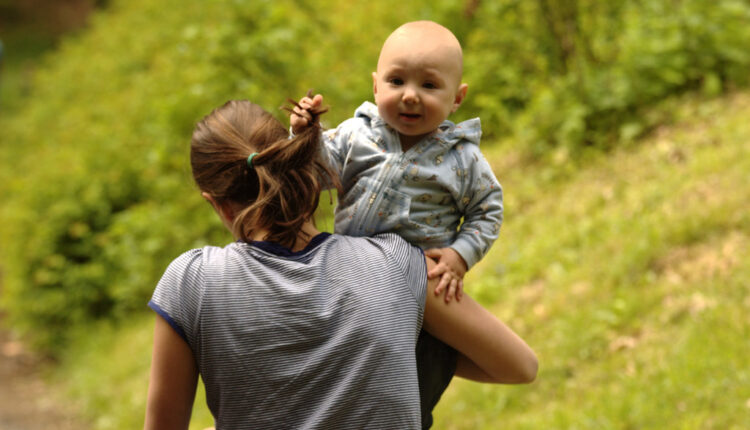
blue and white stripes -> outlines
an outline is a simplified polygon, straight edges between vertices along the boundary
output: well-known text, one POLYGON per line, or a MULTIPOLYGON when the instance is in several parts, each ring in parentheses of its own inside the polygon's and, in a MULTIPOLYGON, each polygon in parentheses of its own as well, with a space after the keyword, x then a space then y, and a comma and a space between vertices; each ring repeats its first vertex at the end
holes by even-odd
POLYGON ((159 283, 149 304, 183 336, 191 347, 206 387, 208 405, 215 417, 217 429, 266 428, 374 428, 419 429, 419 397, 414 349, 421 324, 426 292, 426 268, 422 252, 394 234, 385 234, 366 239, 323 234, 314 239, 306 250, 294 253, 267 242, 233 243, 223 248, 209 247, 188 251, 172 262, 159 283))

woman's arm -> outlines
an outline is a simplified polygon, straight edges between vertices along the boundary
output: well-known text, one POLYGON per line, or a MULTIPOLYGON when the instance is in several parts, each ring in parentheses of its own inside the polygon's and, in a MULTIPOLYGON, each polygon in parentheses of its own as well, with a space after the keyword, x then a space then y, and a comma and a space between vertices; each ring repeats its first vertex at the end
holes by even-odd
POLYGON ((157 316, 155 325, 153 355, 152 360, 144 429, 188 429, 197 383, 198 372, 192 352, 187 344, 161 316, 157 316))
MULTIPOLYGON (((487 310, 466 294, 461 301, 445 302, 441 295, 430 294, 436 287, 438 279, 428 280, 428 291, 423 322, 424 329, 459 352, 456 374, 462 377, 483 382, 506 383, 530 383, 535 379, 538 367, 536 355, 530 347, 516 334, 487 310)), ((428 272, 435 266, 435 262, 426 257, 428 272)))

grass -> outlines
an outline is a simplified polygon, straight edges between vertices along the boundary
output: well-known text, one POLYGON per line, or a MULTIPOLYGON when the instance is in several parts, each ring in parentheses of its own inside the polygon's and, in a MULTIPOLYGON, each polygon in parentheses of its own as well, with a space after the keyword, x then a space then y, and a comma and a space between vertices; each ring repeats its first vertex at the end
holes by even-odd
MULTIPOLYGON (((77 406, 92 424, 92 428, 100 430, 113 430, 142 428, 145 414, 145 407, 150 365, 154 315, 144 314, 136 317, 126 325, 118 326, 103 324, 74 336, 77 340, 68 350, 67 355, 62 359, 63 364, 55 371, 54 384, 66 390, 71 398, 77 399, 77 406)), ((201 384, 197 389, 196 404, 190 429, 202 429, 213 425, 213 420, 205 404, 205 393, 201 384)))
MULTIPOLYGON (((674 123, 656 130, 652 135, 615 153, 590 157, 585 163, 572 164, 559 153, 543 164, 527 164, 506 149, 486 149, 506 192, 506 218, 502 236, 485 259, 467 275, 467 289, 528 340, 540 357, 541 370, 537 381, 528 386, 483 385, 455 379, 436 411, 435 429, 741 429, 750 421, 750 273, 750 216, 747 203, 750 199, 750 92, 713 100, 681 100, 673 106, 674 123)), ((146 395, 153 315, 139 315, 125 327, 101 327, 79 335, 57 373, 99 430, 141 427, 146 395)), ((200 429, 212 425, 203 397, 198 397, 192 429, 200 429)))
POLYGON ((497 171, 506 190, 507 216, 503 234, 487 258, 467 276, 468 291, 478 295, 527 339, 539 354, 541 366, 538 382, 526 387, 486 386, 463 381, 454 382, 444 397, 437 412, 436 428, 449 429, 740 429, 750 422, 750 372, 746 366, 750 345, 750 264, 746 258, 750 243, 750 217, 746 208, 750 197, 750 129, 746 119, 750 111, 749 94, 741 94, 714 101, 690 101, 676 112, 676 124, 663 127, 634 147, 592 160, 590 164, 545 183, 547 166, 527 168, 499 163, 497 171))

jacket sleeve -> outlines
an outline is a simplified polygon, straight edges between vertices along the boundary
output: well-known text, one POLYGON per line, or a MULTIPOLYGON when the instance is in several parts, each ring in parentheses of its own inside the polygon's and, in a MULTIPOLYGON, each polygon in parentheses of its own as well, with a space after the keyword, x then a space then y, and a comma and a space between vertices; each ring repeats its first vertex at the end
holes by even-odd
MULTIPOLYGON (((336 128, 323 131, 321 135, 321 149, 323 161, 327 163, 334 173, 341 181, 346 160, 350 147, 350 141, 351 131, 349 131, 350 125, 345 121, 336 128)), ((325 181, 327 189, 334 188, 332 180, 325 181)))
POLYGON ((503 218, 503 199, 502 188, 495 176, 490 166, 476 145, 466 145, 462 178, 462 195, 459 206, 463 214, 463 220, 456 238, 451 247, 461 255, 469 268, 476 264, 489 250, 493 243, 498 237, 503 218))

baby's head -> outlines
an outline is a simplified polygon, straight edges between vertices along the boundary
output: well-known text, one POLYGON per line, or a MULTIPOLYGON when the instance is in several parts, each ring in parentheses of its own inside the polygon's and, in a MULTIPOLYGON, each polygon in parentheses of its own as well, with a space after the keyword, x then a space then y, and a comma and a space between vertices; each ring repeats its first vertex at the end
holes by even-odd
POLYGON ((373 73, 373 91, 380 115, 389 125, 399 132, 403 146, 410 147, 424 136, 436 130, 443 121, 460 106, 466 94, 467 85, 461 83, 462 73, 462 52, 460 44, 454 35, 447 28, 430 21, 417 21, 404 24, 393 32, 386 40, 381 50, 377 66, 377 71, 373 73))

